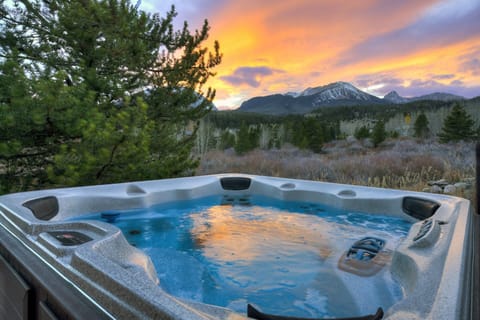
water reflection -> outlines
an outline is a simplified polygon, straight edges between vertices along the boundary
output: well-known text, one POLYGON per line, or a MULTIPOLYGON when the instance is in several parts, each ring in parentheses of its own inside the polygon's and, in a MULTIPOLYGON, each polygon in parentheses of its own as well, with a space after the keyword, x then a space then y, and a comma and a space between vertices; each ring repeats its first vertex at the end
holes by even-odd
POLYGON ((263 257, 269 257, 273 254, 277 255, 276 259, 292 256, 298 250, 317 256, 321 260, 328 258, 332 251, 331 246, 326 236, 328 226, 324 223, 318 223, 318 217, 285 212, 279 216, 278 212, 273 215, 264 208, 253 206, 243 207, 238 210, 232 210, 231 206, 213 206, 203 212, 195 213, 190 216, 193 222, 191 233, 196 249, 202 249, 204 256, 213 259, 225 261, 242 261, 246 263, 253 260, 263 260, 263 257))

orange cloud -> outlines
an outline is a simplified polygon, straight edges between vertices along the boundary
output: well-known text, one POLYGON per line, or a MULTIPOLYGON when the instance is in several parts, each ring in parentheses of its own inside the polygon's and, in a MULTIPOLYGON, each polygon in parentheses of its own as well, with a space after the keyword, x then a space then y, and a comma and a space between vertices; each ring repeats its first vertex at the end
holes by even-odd
MULTIPOLYGON (((219 40, 224 57, 222 64, 217 69, 217 76, 208 84, 217 89, 216 106, 221 107, 238 107, 243 100, 256 96, 295 91, 336 81, 356 81, 367 75, 388 74, 390 78, 403 79, 394 83, 405 88, 416 79, 424 83, 439 84, 470 97, 480 88, 480 61, 478 57, 480 45, 480 2, 476 0, 415 0, 395 1, 373 0, 356 1, 344 0, 262 0, 223 1, 205 0, 183 0, 184 6, 194 13, 197 21, 199 16, 208 18, 211 26, 211 39, 219 40), (451 79, 439 79, 434 76, 444 74, 454 75, 451 79), (281 70, 285 72, 270 72, 266 70, 281 70), (462 91, 461 86, 468 88, 462 91)), ((432 85, 431 90, 440 87, 432 85)))

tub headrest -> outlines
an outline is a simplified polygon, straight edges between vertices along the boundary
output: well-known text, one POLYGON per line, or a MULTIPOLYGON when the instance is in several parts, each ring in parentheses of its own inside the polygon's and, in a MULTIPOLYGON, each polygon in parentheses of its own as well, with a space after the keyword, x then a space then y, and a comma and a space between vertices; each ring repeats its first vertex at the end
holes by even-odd
POLYGON ((424 220, 433 216, 436 211, 441 205, 436 202, 425 199, 413 197, 405 197, 403 200, 402 208, 405 213, 415 218, 420 220, 424 220))
POLYGON ((28 201, 22 204, 26 208, 30 209, 36 218, 42 220, 50 220, 58 214, 59 208, 58 199, 54 196, 46 196, 48 197, 39 198, 28 201))

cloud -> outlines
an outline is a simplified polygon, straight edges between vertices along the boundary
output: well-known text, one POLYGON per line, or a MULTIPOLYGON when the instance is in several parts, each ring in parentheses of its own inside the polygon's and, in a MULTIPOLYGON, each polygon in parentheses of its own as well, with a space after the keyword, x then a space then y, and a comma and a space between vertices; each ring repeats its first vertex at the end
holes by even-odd
POLYGON ((477 44, 476 46, 469 48, 467 52, 459 57, 458 58, 459 66, 458 70, 466 73, 473 76, 480 76, 480 48, 477 44))
POLYGON ((173 23, 175 28, 182 29, 184 21, 187 21, 192 30, 199 29, 202 27, 205 19, 210 19, 209 14, 215 9, 221 8, 223 6, 223 2, 212 0, 186 0, 182 1, 170 0, 157 1, 151 0, 139 0, 139 9, 152 13, 159 13, 160 17, 164 17, 166 13, 170 11, 173 4, 177 13, 177 17, 175 18, 173 23))
POLYGON ((324 74, 324 72, 320 71, 313 71, 308 74, 311 77, 318 77, 324 74))
POLYGON ((249 67, 240 67, 235 70, 233 74, 219 77, 224 81, 232 85, 238 86, 239 85, 247 85, 256 88, 260 86, 262 78, 273 75, 275 73, 284 73, 284 70, 275 69, 265 66, 253 67, 249 67))
POLYGON ((450 84, 450 85, 455 86, 463 86, 464 84, 465 83, 461 80, 460 80, 456 79, 458 80, 453 80, 450 84))
POLYGON ((411 81, 410 86, 410 87, 414 87, 419 89, 424 88, 429 88, 442 86, 444 85, 440 83, 435 80, 431 79, 426 80, 420 79, 415 79, 411 81))
POLYGON ((338 65, 348 65, 367 60, 405 56, 425 49, 441 47, 478 37, 480 30, 480 1, 476 0, 450 0, 443 1, 424 12, 422 16, 413 22, 405 26, 392 31, 370 37, 345 51, 338 61, 338 65))
POLYGON ((208 85, 217 89, 217 98, 223 97, 224 106, 239 106, 239 100, 264 94, 296 91, 336 81, 348 81, 374 95, 381 96, 393 90, 404 96, 408 96, 443 91, 470 97, 480 95, 480 0, 368 0, 364 1, 304 0, 261 1, 255 0, 166 0, 162 1, 142 0, 142 6, 152 12, 164 12, 174 3, 178 11, 178 16, 174 22, 176 27, 186 19, 192 29, 201 25, 205 17, 211 24, 210 38, 204 45, 210 47, 211 40, 219 40, 224 58, 221 65, 214 69, 218 76, 210 78, 208 85))
POLYGON ((369 93, 379 96, 383 96, 392 91, 397 91, 398 94, 405 97, 412 97, 430 94, 436 92, 444 92, 462 96, 468 98, 472 98, 480 95, 480 86, 476 85, 472 86, 468 86, 460 79, 454 79, 454 75, 447 74, 431 75, 425 79, 415 78, 399 78, 394 72, 376 73, 360 75, 351 82, 363 90, 370 88, 369 93), (446 84, 437 80, 452 80, 446 84))
POLYGON ((418 96, 432 93, 437 92, 444 92, 459 95, 468 98, 479 96, 480 92, 480 86, 474 86, 470 87, 464 86, 463 82, 459 80, 457 81, 453 81, 449 84, 445 84, 438 82, 434 80, 425 80, 417 79, 412 81, 411 81, 410 85, 405 87, 401 88, 399 92, 401 92, 406 96, 418 96))
POLYGON ((377 74, 369 74, 361 75, 355 78, 352 82, 355 85, 371 94, 378 96, 383 96, 389 92, 393 91, 402 86, 403 86, 404 80, 398 77, 394 74, 386 73, 379 73, 377 74))
POLYGON ((460 57, 460 62, 461 60, 460 68, 459 66, 460 71, 476 76, 480 76, 480 47, 476 48, 473 48, 470 52, 460 57))
POLYGON ((408 86, 402 86, 396 89, 400 95, 408 97, 412 97, 424 95, 433 93, 438 92, 443 92, 457 95, 462 96, 468 98, 472 98, 480 95, 480 86, 473 86, 469 87, 464 84, 462 80, 454 80, 448 84, 441 83, 433 79, 429 79, 425 80, 421 79, 413 79, 408 86))
POLYGON ((461 71, 468 72, 472 74, 473 75, 480 75, 480 59, 478 58, 474 58, 461 64, 461 71))
POLYGON ((432 79, 441 80, 446 80, 455 78, 455 75, 453 74, 440 74, 436 75, 431 75, 432 79))
POLYGON ((369 87, 381 85, 388 86, 400 86, 403 84, 404 80, 395 76, 391 74, 385 73, 379 73, 381 74, 376 74, 362 75, 357 77, 353 82, 355 84, 359 86, 364 88, 369 87))

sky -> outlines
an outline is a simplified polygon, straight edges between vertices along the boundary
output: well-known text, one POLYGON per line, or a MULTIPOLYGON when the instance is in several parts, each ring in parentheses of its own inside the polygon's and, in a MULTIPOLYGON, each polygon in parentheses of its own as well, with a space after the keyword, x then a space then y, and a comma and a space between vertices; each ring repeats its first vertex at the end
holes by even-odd
POLYGON ((249 98, 279 93, 300 92, 309 87, 315 87, 338 81, 346 81, 371 94, 381 97, 393 90, 402 96, 409 97, 436 92, 446 92, 470 98, 480 95, 480 0, 234 0, 141 0, 140 9, 163 14, 174 4, 178 13, 175 24, 179 29, 187 20, 192 31, 200 28, 206 18, 211 28, 208 44, 211 48, 214 40, 218 40, 223 57, 222 63, 215 69, 216 75, 207 85, 216 89, 215 105, 220 109, 233 109, 249 98))

